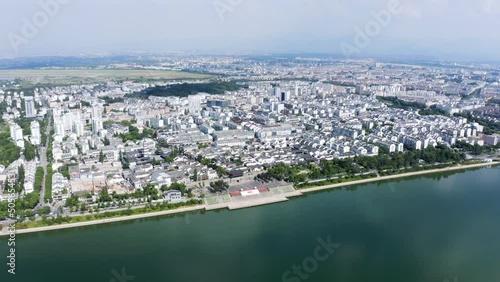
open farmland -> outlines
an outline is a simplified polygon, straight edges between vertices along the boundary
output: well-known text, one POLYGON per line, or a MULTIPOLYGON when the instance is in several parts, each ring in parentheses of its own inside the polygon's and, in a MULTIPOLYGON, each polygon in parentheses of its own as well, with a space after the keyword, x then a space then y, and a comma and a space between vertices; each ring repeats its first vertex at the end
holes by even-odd
POLYGON ((132 80, 134 81, 143 82, 169 80, 184 79, 201 79, 210 78, 210 75, 199 74, 186 72, 155 70, 111 70, 83 69, 23 69, 21 70, 0 70, 0 80, 9 80, 20 79, 27 83, 34 84, 62 84, 85 83, 113 81, 132 80))

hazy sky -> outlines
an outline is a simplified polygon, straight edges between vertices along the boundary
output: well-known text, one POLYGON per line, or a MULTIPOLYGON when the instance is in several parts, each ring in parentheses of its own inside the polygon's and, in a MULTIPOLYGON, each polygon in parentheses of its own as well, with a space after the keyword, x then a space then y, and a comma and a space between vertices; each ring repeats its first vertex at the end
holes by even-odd
POLYGON ((356 28, 364 29, 374 18, 372 13, 387 9, 389 2, 397 0, 83 0, 0 0, 0 57, 55 54, 71 54, 188 51, 255 52, 316 52, 341 54, 341 43, 356 47, 360 55, 385 54, 413 54, 421 56, 456 57, 471 59, 500 59, 500 0, 400 0, 401 10, 394 14, 386 26, 374 31, 367 44, 355 45, 356 28), (59 10, 46 17, 40 2, 55 2, 70 2, 59 6, 59 10), (26 33, 26 26, 34 23, 39 26, 38 31, 26 33))

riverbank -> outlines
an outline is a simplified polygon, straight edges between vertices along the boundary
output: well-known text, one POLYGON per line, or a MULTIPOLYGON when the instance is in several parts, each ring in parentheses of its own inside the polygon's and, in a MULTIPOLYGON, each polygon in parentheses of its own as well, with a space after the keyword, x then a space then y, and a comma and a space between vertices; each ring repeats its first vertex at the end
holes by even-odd
POLYGON ((500 164, 500 162, 492 162, 490 163, 484 163, 465 165, 461 165, 450 167, 412 172, 378 177, 364 179, 341 183, 327 185, 309 188, 301 189, 297 190, 303 193, 308 193, 325 190, 333 189, 342 187, 368 183, 381 181, 422 175, 452 171, 464 170, 468 169, 479 168, 490 166, 495 166, 500 164))
MULTIPOLYGON (((289 197, 294 197, 298 196, 302 193, 308 193, 339 188, 349 186, 402 178, 429 174, 463 170, 499 165, 500 162, 493 162, 491 163, 483 163, 442 168, 384 176, 334 184, 315 187, 302 189, 298 189, 295 193, 291 193, 278 200, 274 198, 267 200, 258 199, 253 201, 252 200, 230 204, 227 203, 220 207, 216 207, 216 209, 225 208, 231 210, 254 207, 277 202, 282 202, 287 201, 289 197)), ((195 206, 157 212, 146 213, 142 214, 90 221, 64 224, 16 230, 16 234, 30 233, 47 231, 87 226, 126 221, 145 218, 182 213, 200 210, 212 210, 206 205, 195 206)), ((0 231, 0 236, 5 236, 9 235, 6 227, 0 231)))
MULTIPOLYGON (((129 216, 127 216, 98 220, 83 222, 54 225, 50 226, 33 228, 16 230, 16 234, 20 234, 31 233, 63 229, 81 227, 104 224, 109 223, 120 222, 139 219, 161 216, 196 211, 205 209, 205 205, 199 205, 195 206, 189 207, 174 209, 176 210, 169 210, 158 212, 147 213, 129 216)), ((0 232, 0 236, 5 236, 9 235, 6 228, 5 228, 0 232)))

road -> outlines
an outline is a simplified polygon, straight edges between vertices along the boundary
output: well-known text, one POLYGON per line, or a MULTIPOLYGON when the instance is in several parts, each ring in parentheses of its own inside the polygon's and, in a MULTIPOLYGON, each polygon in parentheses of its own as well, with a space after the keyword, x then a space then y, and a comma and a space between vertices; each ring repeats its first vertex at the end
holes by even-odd
MULTIPOLYGON (((45 192, 45 187, 47 172, 47 166, 48 164, 47 159, 47 155, 46 151, 49 146, 50 139, 50 133, 52 128, 52 124, 51 123, 52 119, 48 116, 49 120, 45 133, 47 137, 46 139, 46 143, 44 147, 39 147, 39 149, 40 163, 44 170, 44 174, 42 184, 42 188, 40 194, 40 199, 39 201, 41 207, 45 204, 44 200, 45 192)), ((50 110, 47 114, 48 115, 50 114, 50 110)))

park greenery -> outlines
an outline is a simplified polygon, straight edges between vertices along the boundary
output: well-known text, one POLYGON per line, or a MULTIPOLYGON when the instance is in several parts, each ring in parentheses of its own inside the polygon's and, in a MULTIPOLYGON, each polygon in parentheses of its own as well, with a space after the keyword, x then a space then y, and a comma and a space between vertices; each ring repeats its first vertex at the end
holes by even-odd
POLYGON ((433 105, 429 108, 423 109, 419 111, 419 114, 422 115, 434 115, 449 116, 448 112, 444 111, 445 110, 438 109, 436 105, 433 105))
POLYGON ((427 108, 425 104, 414 102, 405 101, 397 98, 398 97, 383 97, 379 96, 376 98, 380 101, 385 103, 394 108, 402 109, 407 110, 423 110, 427 108))
POLYGON ((2 121, 0 117, 0 146, 1 150, 0 151, 0 165, 8 166, 19 158, 21 154, 21 150, 16 145, 10 136, 10 132, 8 127, 3 120, 2 121))
POLYGON ((222 192, 228 190, 229 186, 230 185, 222 180, 218 180, 214 182, 212 182, 210 183, 210 187, 216 192, 222 192))
MULTIPOLYGON (((392 107, 407 110, 419 110, 419 115, 433 115, 450 116, 446 111, 438 109, 436 105, 433 105, 428 108, 425 104, 416 102, 411 102, 402 100, 395 97, 377 97, 378 100, 387 104, 392 107)), ((484 133, 489 135, 494 134, 500 134, 500 123, 483 118, 474 116, 469 112, 466 113, 455 113, 454 116, 467 118, 468 121, 472 123, 476 122, 484 127, 484 133)))
POLYGON ((473 155, 489 154, 493 154, 497 151, 496 150, 500 149, 500 143, 499 143, 495 146, 481 146, 477 144, 473 145, 462 141, 457 141, 455 145, 455 148, 459 149, 465 152, 470 153, 473 155))
POLYGON ((124 101, 124 99, 122 98, 114 98, 107 96, 102 96, 104 97, 100 97, 100 99, 105 100, 103 101, 107 104, 119 103, 123 103, 124 101))
POLYGON ((108 187, 104 187, 98 194, 98 203, 106 203, 131 199, 139 199, 148 198, 151 200, 157 200, 160 198, 158 189, 156 189, 154 185, 146 185, 141 189, 137 189, 133 192, 135 193, 118 194, 114 191, 111 195, 109 192, 108 187))
POLYGON ((227 91, 236 91, 244 87, 243 85, 240 85, 235 82, 210 82, 208 83, 190 83, 176 84, 165 86, 157 86, 151 87, 146 89, 141 92, 134 94, 127 94, 126 97, 137 98, 141 98, 150 96, 171 97, 169 96, 182 97, 186 97, 200 93, 219 94, 223 94, 227 91))
POLYGON ((439 145, 435 148, 431 146, 423 150, 412 150, 410 149, 403 153, 402 152, 386 154, 380 154, 377 156, 358 156, 351 158, 327 160, 323 160, 318 163, 304 163, 292 166, 281 163, 268 169, 265 173, 260 174, 256 178, 263 181, 270 181, 275 180, 291 182, 297 184, 305 182, 309 180, 316 180, 336 178, 346 178, 365 177, 370 174, 377 173, 381 175, 395 171, 399 172, 406 169, 414 169, 424 167, 428 165, 459 163, 465 160, 465 154, 457 151, 444 145, 439 145))
POLYGON ((436 105, 433 105, 429 107, 422 103, 416 102, 405 101, 397 98, 398 97, 377 97, 378 100, 385 103, 394 108, 402 109, 407 110, 417 110, 420 115, 435 115, 450 116, 446 111, 438 109, 436 105))
POLYGON ((121 134, 120 137, 122 138, 123 142, 132 141, 137 141, 141 140, 145 138, 154 138, 155 134, 154 130, 148 128, 144 128, 141 134, 140 130, 137 127, 133 126, 130 122, 126 121, 122 121, 122 125, 128 126, 129 132, 125 134, 121 134))

